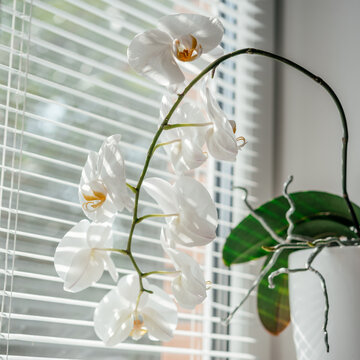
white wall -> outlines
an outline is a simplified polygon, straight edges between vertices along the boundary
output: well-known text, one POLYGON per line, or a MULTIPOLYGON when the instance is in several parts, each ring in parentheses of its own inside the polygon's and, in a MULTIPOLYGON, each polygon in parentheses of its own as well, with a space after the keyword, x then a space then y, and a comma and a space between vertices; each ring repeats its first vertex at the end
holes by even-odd
MULTIPOLYGON (((332 86, 342 102, 348 118, 350 133, 349 160, 349 194, 354 201, 360 202, 360 168, 357 163, 360 152, 360 141, 356 138, 360 131, 360 110, 359 106, 360 96, 360 43, 359 39, 360 27, 360 1, 356 0, 286 0, 279 2, 281 10, 280 29, 280 44, 278 53, 296 61, 324 79, 332 86)), ((275 139, 276 149, 275 193, 280 193, 282 183, 290 173, 296 177, 293 190, 306 189, 319 189, 341 194, 341 141, 342 133, 339 116, 335 106, 330 97, 320 86, 291 69, 281 67, 277 105, 277 117, 278 125, 275 139)))
MULTIPOLYGON (((360 29, 360 0, 284 0, 278 2, 278 36, 279 44, 277 53, 296 61, 324 79, 335 90, 344 106, 350 128, 348 187, 350 199, 360 204, 360 168, 359 164, 360 148, 360 43, 359 39, 360 29)), ((280 194, 283 181, 292 173, 296 178, 291 191, 315 189, 341 194, 341 141, 342 133, 339 116, 335 106, 330 97, 321 87, 294 70, 279 65, 278 73, 277 105, 275 115, 277 125, 275 129, 275 194, 280 194)), ((295 360, 290 331, 286 333, 273 340, 272 360, 295 360)))

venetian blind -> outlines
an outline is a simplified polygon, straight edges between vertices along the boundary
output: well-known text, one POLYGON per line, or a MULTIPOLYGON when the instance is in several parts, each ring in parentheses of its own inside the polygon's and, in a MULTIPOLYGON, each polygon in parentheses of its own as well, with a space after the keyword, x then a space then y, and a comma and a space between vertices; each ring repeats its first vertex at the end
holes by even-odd
MULTIPOLYGON (((246 346, 256 341, 245 333, 254 315, 246 310, 228 327, 221 325, 221 319, 245 291, 254 275, 243 271, 231 271, 222 264, 221 249, 229 230, 245 213, 233 196, 232 186, 240 182, 251 187, 254 165, 252 148, 242 152, 237 165, 210 161, 194 175, 207 184, 215 199, 220 217, 217 239, 212 245, 192 251, 193 255, 202 263, 206 276, 214 284, 205 303, 192 311, 179 310, 179 324, 173 340, 167 343, 153 343, 144 338, 139 342, 127 341, 113 348, 107 348, 94 335, 92 320, 94 307, 114 284, 106 273, 97 284, 82 292, 74 294, 64 292, 53 266, 54 250, 63 235, 84 216, 78 202, 77 189, 81 170, 90 150, 97 151, 105 137, 117 133, 122 134, 122 148, 126 161, 127 174, 130 184, 135 184, 140 174, 148 146, 157 127, 159 103, 164 89, 135 74, 127 64, 126 49, 134 35, 154 26, 159 17, 176 12, 192 12, 219 16, 226 28, 223 45, 227 52, 248 44, 255 35, 253 15, 258 10, 250 1, 176 0, 2 0, 1 5, 0 81, 1 145, 0 209, 1 219, 0 277, 1 313, 0 356, 4 359, 20 360, 46 359, 155 359, 255 359, 246 346)), ((253 81, 252 62, 234 60, 226 63, 217 70, 216 86, 219 103, 231 118, 236 119, 243 135, 251 142, 251 117, 245 115, 249 110, 239 98, 252 93, 247 86, 253 81)), ((169 264, 159 244, 160 221, 148 221, 140 225, 134 237, 134 252, 143 269, 166 268, 169 264)), ((173 179, 165 152, 158 151, 152 161, 147 175, 173 179)), ((117 216, 115 222, 115 245, 123 247, 132 217, 125 211, 117 216)), ((124 275, 133 269, 125 258, 114 255, 118 273, 124 275)), ((205 61, 187 64, 188 74, 194 74, 206 65, 205 61)), ((145 212, 154 212, 155 205, 144 196, 141 205, 145 212)), ((155 282, 169 288, 169 279, 155 278, 155 282)))

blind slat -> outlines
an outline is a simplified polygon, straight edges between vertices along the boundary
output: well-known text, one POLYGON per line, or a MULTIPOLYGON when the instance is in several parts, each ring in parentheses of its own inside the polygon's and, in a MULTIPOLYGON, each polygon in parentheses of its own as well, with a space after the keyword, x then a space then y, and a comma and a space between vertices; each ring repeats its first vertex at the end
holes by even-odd
MULTIPOLYGON (((89 340, 64 338, 44 336, 40 336, 17 334, 10 334, 8 339, 12 340, 34 342, 42 342, 51 344, 56 343, 63 346, 69 345, 70 346, 77 346, 91 348, 99 348, 106 349, 106 346, 102 342, 94 340, 89 340)), ((146 345, 138 344, 122 343, 112 348, 124 350, 136 351, 153 352, 176 354, 186 354, 201 355, 206 354, 201 350, 172 347, 169 346, 165 347, 157 345, 146 345)), ((247 354, 232 354, 227 352, 217 351, 209 351, 208 355, 224 358, 255 360, 254 356, 247 354)), ((7 336, 7 334, 0 334, 0 336, 7 336)))
MULTIPOLYGON (((98 148, 106 137, 116 132, 121 133, 129 184, 135 185, 148 149, 147 145, 153 137, 159 122, 158 109, 164 88, 134 73, 127 64, 126 47, 135 34, 154 27, 160 16, 186 10, 209 15, 220 10, 226 30, 223 42, 228 51, 239 43, 240 30, 235 17, 245 24, 247 17, 227 2, 219 5, 207 0, 172 0, 161 2, 150 0, 100 0, 91 4, 83 0, 66 0, 62 2, 48 2, 44 0, 8 0, 0 6, 3 20, 0 24, 4 37, 0 40, 0 78, 8 77, 9 81, 0 83, 0 95, 10 100, 0 105, 0 110, 6 112, 7 123, 0 124, 0 131, 5 134, 5 140, 0 144, 3 160, 0 168, 2 172, 1 191, 2 196, 0 233, 6 238, 6 245, 0 249, 1 257, 7 260, 0 272, 6 283, 0 294, 5 299, 2 317, 6 320, 0 331, 10 350, 8 358, 23 360, 36 359, 37 352, 47 360, 53 359, 55 352, 41 352, 44 348, 61 349, 62 359, 82 358, 89 347, 95 358, 102 358, 105 352, 126 351, 129 359, 135 354, 150 352, 157 358, 161 354, 182 354, 182 358, 209 360, 215 358, 254 359, 254 355, 241 351, 229 352, 232 343, 250 345, 255 343, 254 339, 234 333, 234 327, 252 321, 253 313, 244 310, 230 327, 224 327, 220 320, 231 307, 231 299, 241 297, 255 277, 245 268, 227 269, 222 262, 222 246, 234 220, 247 213, 240 207, 234 208, 232 185, 237 185, 234 165, 209 161, 193 173, 201 180, 210 184, 210 190, 216 197, 219 218, 218 238, 207 248, 191 249, 191 254, 200 262, 207 279, 213 282, 207 302, 191 312, 179 310, 179 326, 171 347, 155 344, 150 345, 123 343, 116 348, 108 349, 98 340, 85 340, 81 329, 95 339, 90 318, 99 298, 114 286, 107 272, 101 280, 83 293, 73 294, 65 293, 53 265, 55 248, 67 230, 84 217, 77 199, 77 191, 80 174, 89 151, 98 148), (41 308, 56 310, 49 313, 41 312, 41 308), (234 287, 232 281, 240 281, 242 285, 234 287), (8 335, 6 327, 12 322, 8 335), (14 6, 14 1, 25 6, 14 6)), ((241 62, 231 61, 217 69, 218 101, 225 111, 235 117, 249 142, 256 142, 256 128, 252 122, 254 95, 252 88, 259 85, 250 72, 260 70, 244 57, 241 62), (250 120, 240 118, 239 106, 249 114, 250 120), (240 90, 239 83, 249 84, 249 91, 240 90)), ((159 232, 164 223, 163 219, 151 219, 141 224, 134 235, 134 257, 142 266, 166 271, 171 263, 160 247, 159 232)), ((166 152, 156 152, 147 176, 159 176, 174 181, 175 175, 169 172, 166 152)), ((114 218, 114 240, 125 245, 132 216, 125 211, 114 218)), ((252 180, 257 152, 244 152, 244 160, 240 168, 249 184, 257 186, 252 180)), ((130 273, 131 265, 122 254, 112 254, 116 268, 120 275, 130 273)), ((186 75, 190 78, 211 61, 204 56, 200 61, 184 64, 186 75)), ((168 289, 172 276, 155 275, 152 280, 168 289)), ((140 200, 141 206, 158 210, 158 206, 145 198, 140 200)), ((253 30, 258 24, 251 21, 251 27, 243 33, 254 38, 253 30)), ((190 100, 197 103, 199 97, 190 100)), ((181 250, 190 251, 180 245, 181 250)))

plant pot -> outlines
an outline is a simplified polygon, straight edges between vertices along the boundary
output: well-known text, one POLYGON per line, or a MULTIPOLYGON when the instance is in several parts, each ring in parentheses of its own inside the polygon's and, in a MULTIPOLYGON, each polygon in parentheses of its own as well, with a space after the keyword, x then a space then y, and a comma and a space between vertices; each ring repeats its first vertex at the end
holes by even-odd
MULTIPOLYGON (((293 333, 297 356, 297 360, 354 360, 360 358, 360 313, 359 309, 360 295, 360 247, 334 247, 324 249, 315 259, 312 266, 324 276, 329 296, 329 309, 328 338, 331 352, 326 352, 323 329, 324 319, 325 301, 319 277, 311 271, 290 274, 289 281, 289 293, 291 313, 291 319, 293 326, 293 333)), ((292 253, 289 257, 289 268, 295 268, 304 267, 307 260, 312 250, 303 250, 292 253)))

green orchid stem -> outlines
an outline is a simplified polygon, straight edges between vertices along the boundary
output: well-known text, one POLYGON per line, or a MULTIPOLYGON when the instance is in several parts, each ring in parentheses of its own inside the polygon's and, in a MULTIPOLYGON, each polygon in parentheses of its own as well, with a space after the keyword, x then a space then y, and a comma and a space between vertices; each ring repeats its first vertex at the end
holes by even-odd
POLYGON ((113 252, 117 252, 125 256, 128 256, 128 252, 126 250, 114 248, 98 248, 95 250, 109 251, 113 252))
POLYGON ((170 130, 175 128, 188 127, 200 127, 213 126, 213 124, 212 122, 208 122, 206 123, 184 123, 176 124, 166 125, 164 126, 164 130, 170 130))
MULTIPOLYGON (((197 82, 198 82, 209 72, 213 73, 217 66, 228 59, 245 54, 250 55, 258 55, 273 59, 288 65, 301 72, 313 80, 325 89, 330 95, 335 103, 340 114, 343 130, 342 145, 342 188, 343 196, 350 211, 357 234, 360 235, 360 226, 353 207, 348 195, 347 188, 347 160, 348 138, 349 138, 346 117, 341 102, 333 90, 326 82, 303 67, 290 60, 275 54, 263 50, 252 48, 244 48, 227 54, 217 59, 210 64, 193 79, 187 86, 182 93, 178 95, 178 98, 161 124, 155 134, 149 148, 142 172, 139 178, 137 185, 134 189, 136 190, 134 204, 133 217, 128 239, 126 250, 131 257, 135 270, 139 273, 140 289, 143 289, 141 272, 132 256, 131 250, 133 234, 138 221, 138 207, 141 187, 145 177, 158 140, 162 132, 167 125, 174 112, 185 96, 197 82)), ((275 252, 274 255, 279 253, 275 252)))
POLYGON ((181 273, 178 271, 152 271, 150 272, 144 273, 143 272, 142 277, 147 277, 153 275, 175 275, 181 273))
POLYGON ((163 146, 165 146, 180 142, 181 142, 181 139, 177 139, 167 142, 157 144, 154 148, 154 152, 159 148, 163 146))
POLYGON ((154 217, 158 218, 167 217, 176 217, 180 215, 178 214, 174 213, 176 214, 149 214, 141 217, 137 219, 137 223, 139 223, 146 219, 150 218, 154 218, 154 217))

